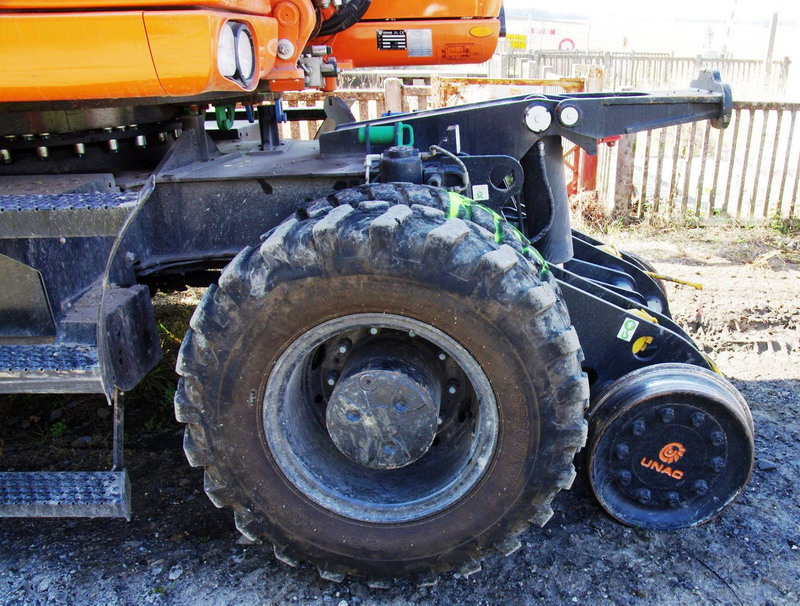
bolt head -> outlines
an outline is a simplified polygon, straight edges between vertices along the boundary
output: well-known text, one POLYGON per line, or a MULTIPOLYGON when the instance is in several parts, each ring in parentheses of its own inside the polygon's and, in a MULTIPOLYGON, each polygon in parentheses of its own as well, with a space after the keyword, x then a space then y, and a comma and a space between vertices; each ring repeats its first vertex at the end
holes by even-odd
POLYGON ((454 380, 450 380, 447 384, 447 392, 452 395, 453 395, 457 392, 458 388, 458 382, 454 380))
POLYGON ((674 420, 675 414, 674 409, 668 407, 661 409, 660 413, 663 423, 670 423, 674 420))
POLYGON ((691 415, 690 420, 694 427, 698 427, 702 426, 705 421, 705 414, 698 412, 696 412, 691 415))
POLYGON ((346 354, 351 349, 352 343, 349 339, 343 339, 337 344, 337 349, 340 354, 346 354))
POLYGON ((633 434, 638 437, 644 435, 646 428, 644 421, 640 420, 636 420, 632 425, 631 429, 633 434))
POLYGON ((525 124, 532 132, 539 133, 548 129, 552 122, 552 116, 548 108, 542 105, 532 105, 525 111, 525 124))
POLYGON ((719 431, 715 431, 710 434, 710 439, 713 446, 718 447, 723 445, 725 441, 725 438, 722 432, 719 431))
POLYGON ((445 353, 441 352, 438 355, 438 357, 440 361, 444 361, 447 359, 447 355, 445 353))
POLYGON ((632 480, 632 476, 629 470, 620 470, 616 475, 619 482, 622 486, 628 486, 632 480))
POLYGON ((339 376, 337 372, 333 371, 327 375, 326 379, 326 383, 330 386, 334 386, 338 380, 339 376))
POLYGON ((561 124, 567 127, 571 127, 578 123, 580 118, 580 114, 577 108, 573 106, 567 106, 563 107, 559 113, 559 120, 561 124))
POLYGON ((672 508, 676 508, 680 506, 680 498, 677 492, 669 492, 666 496, 667 504, 672 508))
POLYGON ((714 473, 720 473, 724 470, 726 465, 725 460, 721 457, 714 457, 710 463, 711 468, 714 473))
POLYGON ((694 490, 697 495, 701 496, 705 495, 708 491, 708 484, 703 480, 699 480, 694 483, 694 490))
POLYGON ((379 329, 375 327, 371 327, 368 332, 372 335, 377 335, 379 331, 379 329))
POLYGON ((617 444, 614 450, 615 457, 619 460, 624 460, 628 458, 629 454, 629 447, 625 444, 617 444))
POLYGON ((651 498, 651 491, 645 488, 639 488, 634 493, 634 498, 642 504, 646 504, 650 502, 651 498))

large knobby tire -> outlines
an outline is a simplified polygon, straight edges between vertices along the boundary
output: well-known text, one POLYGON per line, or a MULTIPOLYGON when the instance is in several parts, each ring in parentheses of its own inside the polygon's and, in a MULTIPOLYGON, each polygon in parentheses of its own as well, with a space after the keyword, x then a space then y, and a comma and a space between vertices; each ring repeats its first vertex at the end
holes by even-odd
POLYGON ((267 234, 260 247, 244 249, 223 272, 218 285, 210 288, 194 315, 179 356, 178 371, 182 376, 175 400, 177 420, 186 423, 185 450, 191 465, 205 467, 205 490, 216 505, 233 507, 238 530, 252 539, 267 537, 279 558, 288 564, 301 559, 317 564, 324 578, 338 580, 350 573, 376 579, 413 575, 423 579, 444 570, 475 571, 481 557, 493 547, 507 554, 520 545, 516 537, 530 523, 543 524, 552 514, 551 499, 574 480, 573 456, 585 444, 588 385, 581 368, 582 352, 551 273, 520 247, 519 239, 491 233, 475 222, 446 217, 447 193, 427 186, 373 185, 340 192, 317 202, 267 234), (362 466, 341 453, 327 432, 325 407, 336 373, 323 367, 340 362, 335 346, 373 352, 378 338, 390 357, 406 350, 434 384, 429 391, 441 400, 441 409, 418 459, 397 469, 362 466))

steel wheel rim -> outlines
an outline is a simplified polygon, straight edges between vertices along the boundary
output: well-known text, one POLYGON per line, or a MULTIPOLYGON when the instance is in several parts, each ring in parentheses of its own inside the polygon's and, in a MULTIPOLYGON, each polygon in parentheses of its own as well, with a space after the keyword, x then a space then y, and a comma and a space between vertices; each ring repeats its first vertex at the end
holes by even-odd
POLYGON ((409 522, 436 515, 453 506, 478 485, 490 466, 498 440, 499 418, 496 400, 488 378, 472 355, 453 338, 429 324, 401 315, 366 313, 348 315, 325 322, 304 333, 284 350, 269 373, 262 405, 262 418, 265 443, 282 474, 299 491, 316 504, 346 518, 372 523, 396 523, 409 522), (370 328, 393 334, 406 334, 441 352, 462 371, 468 382, 457 416, 445 420, 448 439, 432 447, 422 458, 400 469, 377 470, 358 465, 340 453, 319 422, 317 410, 325 405, 310 390, 307 377, 315 372, 311 367, 320 347, 343 335, 370 328))

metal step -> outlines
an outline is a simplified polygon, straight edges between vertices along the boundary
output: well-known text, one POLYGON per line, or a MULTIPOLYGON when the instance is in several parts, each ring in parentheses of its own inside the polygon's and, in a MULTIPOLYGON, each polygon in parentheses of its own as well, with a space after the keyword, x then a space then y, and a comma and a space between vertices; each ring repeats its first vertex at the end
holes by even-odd
POLYGON ((120 517, 130 520, 130 484, 127 471, 107 472, 0 472, 0 517, 120 517))
POLYGON ((69 344, 55 345, 14 345, 0 346, 0 393, 103 393, 103 388, 97 350, 95 347, 69 344))
POLYGON ((0 238, 7 239, 88 237, 105 236, 115 236, 130 211, 135 207, 138 200, 138 193, 70 193, 69 194, 0 196, 0 215, 4 219, 0 223, 0 238))

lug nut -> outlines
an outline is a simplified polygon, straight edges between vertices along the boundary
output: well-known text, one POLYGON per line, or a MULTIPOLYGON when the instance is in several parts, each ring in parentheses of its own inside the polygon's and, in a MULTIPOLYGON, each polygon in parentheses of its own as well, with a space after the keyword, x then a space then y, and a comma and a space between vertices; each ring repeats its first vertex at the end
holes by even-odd
POLYGON ((146 137, 143 135, 138 135, 137 137, 136 135, 134 142, 136 147, 142 149, 146 148, 147 144, 146 137))
POLYGON ((340 354, 345 354, 349 352, 352 346, 350 339, 345 338, 340 341, 337 346, 337 349, 340 354))
POLYGON ((85 145, 82 143, 77 143, 72 146, 74 147, 73 148, 75 153, 78 157, 83 157, 85 154, 85 145))
POLYGON ((707 493, 708 489, 707 483, 703 480, 699 480, 694 483, 694 489, 695 493, 699 496, 703 496, 707 493))
POLYGON ((447 384, 446 389, 447 387, 447 392, 452 395, 453 395, 457 392, 459 385, 457 381, 453 379, 451 379, 447 384))
POLYGON ((710 462, 710 467, 714 473, 721 473, 725 468, 725 460, 721 457, 714 457, 710 462))
POLYGON ((664 423, 671 423, 674 419, 675 414, 673 409, 668 407, 661 410, 661 418, 664 423))
POLYGON ((696 412, 691 415, 690 420, 694 427, 698 427, 702 426, 705 421, 705 414, 698 412, 696 412))
POLYGON ((724 444, 725 440, 723 433, 719 431, 715 431, 710 434, 710 439, 713 446, 718 447, 722 446, 724 444))
POLYGON ((644 488, 639 488, 634 493, 634 498, 642 504, 646 504, 650 502, 651 498, 651 494, 649 490, 644 488))
POLYGON ((624 460, 628 458, 629 454, 629 447, 625 444, 618 444, 614 450, 615 457, 619 460, 624 460))
POLYGON ((669 506, 673 508, 676 508, 680 506, 680 499, 678 493, 674 492, 670 492, 666 494, 666 499, 669 506))
POLYGON ((326 382, 329 386, 334 386, 338 380, 339 379, 339 375, 336 371, 332 371, 327 375, 326 382))
POLYGON ((619 470, 616 475, 617 479, 622 486, 628 486, 632 480, 632 476, 629 470, 619 470))
POLYGON ((646 427, 644 421, 640 420, 635 420, 632 425, 632 433, 636 436, 641 436, 645 433, 646 427))

